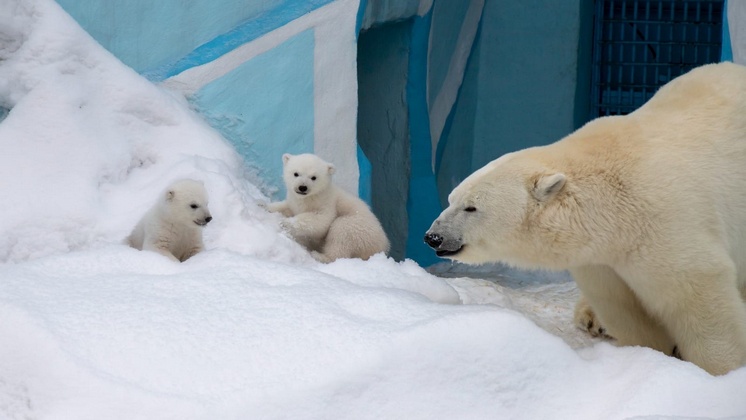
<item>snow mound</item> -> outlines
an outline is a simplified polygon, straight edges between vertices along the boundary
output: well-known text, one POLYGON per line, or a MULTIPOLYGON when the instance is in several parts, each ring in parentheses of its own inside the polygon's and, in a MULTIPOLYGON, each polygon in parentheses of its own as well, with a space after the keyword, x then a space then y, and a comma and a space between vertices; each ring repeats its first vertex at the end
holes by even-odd
POLYGON ((379 254, 368 261, 342 260, 323 266, 278 230, 279 216, 267 213, 256 204, 266 200, 259 181, 224 140, 191 110, 186 100, 146 81, 102 49, 52 0, 6 0, 0 3, 0 166, 0 184, 5 202, 0 213, 0 419, 389 419, 495 419, 552 418, 563 419, 686 418, 746 418, 746 367, 715 379, 697 367, 645 348, 620 348, 590 340, 571 326, 572 303, 578 293, 567 275, 527 273, 496 267, 468 268, 451 265, 430 268, 435 277, 411 261, 396 262, 379 254), (183 176, 205 181, 214 219, 205 230, 206 251, 181 264, 125 246, 122 241, 167 184, 183 176))

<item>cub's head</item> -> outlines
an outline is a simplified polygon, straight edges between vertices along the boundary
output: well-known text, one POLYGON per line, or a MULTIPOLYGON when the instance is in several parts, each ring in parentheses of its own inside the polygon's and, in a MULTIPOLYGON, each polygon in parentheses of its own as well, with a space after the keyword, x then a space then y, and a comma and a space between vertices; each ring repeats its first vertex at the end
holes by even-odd
POLYGON ((312 154, 303 154, 297 155, 283 154, 283 176, 287 191, 289 197, 293 195, 297 197, 308 197, 328 189, 331 182, 331 178, 335 170, 333 165, 312 154))
POLYGON ((171 184, 166 190, 164 197, 165 208, 169 217, 175 222, 182 224, 204 226, 213 219, 208 208, 208 195, 202 182, 190 179, 182 179, 171 184))
POLYGON ((448 198, 449 205, 433 223, 423 239, 440 256, 468 263, 504 262, 516 266, 549 268, 560 263, 553 254, 552 246, 560 246, 564 233, 563 220, 574 218, 569 214, 574 210, 565 207, 563 195, 567 194, 566 175, 550 170, 536 161, 508 154, 492 162, 475 172, 454 189, 448 198))

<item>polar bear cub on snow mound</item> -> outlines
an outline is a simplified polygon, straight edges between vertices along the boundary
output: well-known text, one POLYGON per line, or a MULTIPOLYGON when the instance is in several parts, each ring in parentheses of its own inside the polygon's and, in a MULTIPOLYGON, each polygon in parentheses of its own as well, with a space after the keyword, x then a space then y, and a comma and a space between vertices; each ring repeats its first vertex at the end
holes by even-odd
POLYGON ((620 345, 641 345, 679 356, 717 375, 746 365, 746 210, 746 68, 729 62, 697 68, 665 85, 644 106, 629 115, 598 118, 558 142, 505 155, 472 174, 449 194, 449 205, 434 222, 424 239, 439 255, 469 263, 500 261, 521 267, 570 270, 585 299, 577 306, 584 328, 613 336, 620 345))
POLYGON ((156 203, 143 217, 133 230, 128 239, 129 245, 136 249, 154 251, 166 256, 175 261, 184 261, 203 250, 202 228, 212 220, 208 207, 208 195, 202 182, 189 179, 183 179, 172 183, 162 194, 156 203))
POLYGON ((272 212, 279 212, 288 218, 282 221, 283 228, 299 243, 308 249, 316 259, 322 262, 330 262, 340 258, 359 258, 365 260, 377 253, 385 253, 389 251, 390 243, 379 221, 363 201, 332 184, 332 176, 335 170, 333 165, 312 154, 291 155, 283 154, 283 177, 287 192, 285 201, 267 204, 267 209, 272 212))

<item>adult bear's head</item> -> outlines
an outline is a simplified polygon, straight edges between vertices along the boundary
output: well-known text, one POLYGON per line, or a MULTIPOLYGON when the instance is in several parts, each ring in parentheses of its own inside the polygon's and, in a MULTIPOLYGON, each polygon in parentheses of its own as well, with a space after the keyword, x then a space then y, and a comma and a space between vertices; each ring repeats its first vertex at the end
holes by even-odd
POLYGON ((492 262, 502 262, 521 267, 563 269, 584 258, 589 240, 589 233, 582 222, 584 210, 578 206, 576 188, 565 173, 554 168, 543 159, 538 147, 505 155, 473 173, 455 188, 448 197, 449 205, 434 222, 424 237, 425 241, 439 256, 472 264, 492 262))

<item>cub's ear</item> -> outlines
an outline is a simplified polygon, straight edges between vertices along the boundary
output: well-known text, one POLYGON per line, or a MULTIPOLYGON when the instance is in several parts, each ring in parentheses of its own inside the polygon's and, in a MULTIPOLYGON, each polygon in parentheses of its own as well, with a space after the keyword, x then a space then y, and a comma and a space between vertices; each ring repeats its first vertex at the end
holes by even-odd
POLYGON ((282 155, 283 165, 287 164, 287 163, 293 155, 286 153, 282 155))
POLYGON ((566 181, 566 176, 561 173, 556 173, 554 174, 541 176, 535 183, 532 193, 535 198, 540 201, 546 201, 552 198, 561 191, 566 181))
POLYGON ((166 194, 166 200, 168 201, 172 201, 175 195, 175 191, 173 190, 168 190, 166 194))
POLYGON ((335 173, 335 166, 332 164, 328 164, 328 174, 331 175, 335 173))

